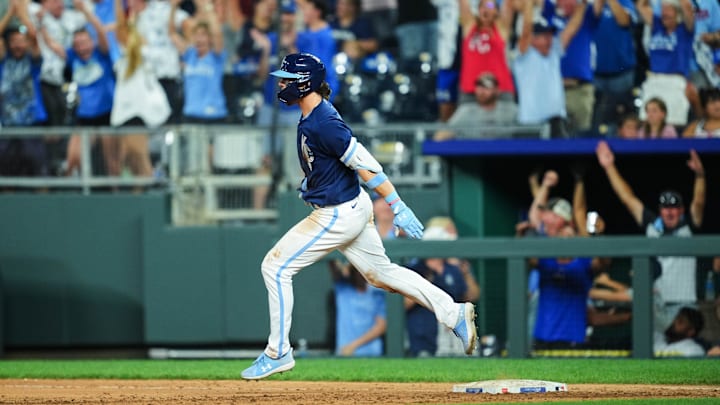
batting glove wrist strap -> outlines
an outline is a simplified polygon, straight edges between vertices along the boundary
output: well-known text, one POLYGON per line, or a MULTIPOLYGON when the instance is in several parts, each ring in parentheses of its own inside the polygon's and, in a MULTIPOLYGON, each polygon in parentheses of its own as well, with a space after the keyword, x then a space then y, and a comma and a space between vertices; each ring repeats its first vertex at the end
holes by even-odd
POLYGON ((397 191, 393 191, 392 193, 384 197, 385 201, 393 208, 397 203, 401 203, 402 202, 397 191))

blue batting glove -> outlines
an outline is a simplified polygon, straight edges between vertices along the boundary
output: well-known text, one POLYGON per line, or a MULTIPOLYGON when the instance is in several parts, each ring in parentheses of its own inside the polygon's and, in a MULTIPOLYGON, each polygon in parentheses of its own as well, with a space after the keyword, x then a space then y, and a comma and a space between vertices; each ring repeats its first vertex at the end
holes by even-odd
POLYGON ((412 210, 402 201, 398 201, 391 206, 393 212, 395 216, 393 222, 394 225, 404 230, 409 237, 415 239, 422 239, 424 226, 422 224, 417 218, 412 210))

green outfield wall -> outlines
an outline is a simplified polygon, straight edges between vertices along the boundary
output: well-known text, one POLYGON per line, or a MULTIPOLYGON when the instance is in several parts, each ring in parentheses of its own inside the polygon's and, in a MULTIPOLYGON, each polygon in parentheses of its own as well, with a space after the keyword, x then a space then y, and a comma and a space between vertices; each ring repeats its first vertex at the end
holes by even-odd
MULTIPOLYGON (((299 202, 294 192, 279 198, 280 214, 279 223, 179 228, 169 225, 169 204, 165 194, 130 195, 22 194, 0 195, 0 271, 3 344, 9 348, 33 348, 126 346, 263 344, 268 332, 267 298, 259 268, 264 254, 289 227, 308 212, 309 208, 299 202)), ((331 285, 326 261, 307 269, 295 280, 296 292, 293 338, 306 338, 312 345, 325 345, 327 327, 327 306, 331 285)), ((426 217, 447 213, 447 193, 441 190, 411 191, 405 192, 407 201, 418 203, 418 214, 426 217)))

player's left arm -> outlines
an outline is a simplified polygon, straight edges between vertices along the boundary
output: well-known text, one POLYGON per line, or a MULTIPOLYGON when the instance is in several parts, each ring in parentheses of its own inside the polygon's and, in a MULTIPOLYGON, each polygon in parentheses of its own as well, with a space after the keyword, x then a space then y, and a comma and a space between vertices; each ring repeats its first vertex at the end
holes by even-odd
POLYGON ((373 190, 383 197, 390 206, 395 216, 393 223, 405 231, 411 238, 418 239, 422 238, 424 226, 417 218, 413 211, 402 201, 397 191, 384 172, 381 165, 355 137, 351 137, 350 141, 348 145, 340 159, 350 169, 355 170, 367 187, 373 190))
POLYGON ((395 216, 393 223, 397 226, 405 231, 411 238, 418 239, 422 239, 424 226, 417 218, 413 211, 403 202, 394 186, 383 172, 375 173, 365 169, 358 169, 357 172, 360 177, 367 186, 372 189, 385 199, 390 206, 395 216))

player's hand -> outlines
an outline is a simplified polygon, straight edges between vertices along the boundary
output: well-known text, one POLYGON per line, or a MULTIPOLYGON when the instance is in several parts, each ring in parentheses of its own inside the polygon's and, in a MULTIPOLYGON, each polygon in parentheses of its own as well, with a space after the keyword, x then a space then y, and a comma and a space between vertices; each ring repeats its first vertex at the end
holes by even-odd
POLYGON ((402 201, 399 201, 392 206, 392 208, 394 215, 393 224, 403 230, 410 238, 417 239, 422 239, 424 226, 422 224, 417 218, 412 210, 402 201))

